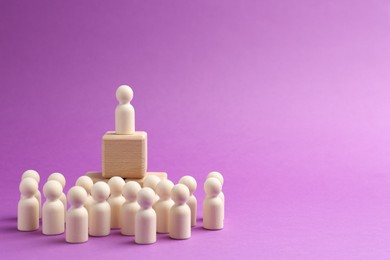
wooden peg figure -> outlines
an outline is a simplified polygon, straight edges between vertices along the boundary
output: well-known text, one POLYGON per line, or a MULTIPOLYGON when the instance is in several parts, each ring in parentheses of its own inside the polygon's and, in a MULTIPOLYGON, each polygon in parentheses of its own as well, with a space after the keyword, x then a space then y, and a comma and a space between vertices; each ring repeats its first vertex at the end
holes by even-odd
POLYGON ((183 184, 176 184, 172 189, 171 196, 175 204, 171 207, 169 215, 169 236, 174 239, 187 239, 191 237, 191 211, 188 205, 186 204, 190 194, 189 189, 183 184))
POLYGON ((121 210, 121 219, 120 223, 121 229, 121 234, 128 236, 135 236, 135 218, 138 211, 140 207, 137 201, 137 195, 141 188, 140 184, 134 181, 129 181, 124 185, 123 190, 123 195, 126 200, 124 204, 122 205, 121 210))
POLYGON ((41 208, 42 206, 41 192, 39 190, 40 176, 38 172, 34 170, 28 170, 23 173, 21 178, 22 180, 25 178, 30 177, 36 180, 38 184, 38 188, 36 194, 34 195, 37 199, 39 204, 39 218, 41 218, 42 210, 41 208))
POLYGON ((64 233, 64 209, 63 204, 60 200, 61 195, 63 191, 61 184, 57 181, 53 180, 49 180, 43 187, 43 192, 46 199, 42 209, 42 233, 46 235, 56 235, 64 233))
POLYGON ((129 103, 133 98, 133 90, 129 86, 125 85, 121 85, 116 92, 116 97, 119 103, 116 108, 115 113, 115 130, 116 134, 126 135, 135 133, 135 112, 133 106, 129 103))
POLYGON ((191 176, 183 176, 179 181, 179 183, 186 185, 188 187, 190 194, 190 196, 187 202, 187 205, 190 207, 191 211, 191 226, 195 226, 196 225, 197 205, 197 200, 195 196, 194 197, 194 193, 197 187, 197 183, 195 179, 191 176))
POLYGON ((122 190, 125 183, 124 179, 120 177, 116 176, 111 178, 108 182, 108 184, 110 188, 111 195, 108 199, 108 203, 110 204, 111 210, 111 229, 115 229, 120 228, 120 211, 122 206, 125 201, 125 199, 122 194, 122 190))
POLYGON ((174 185, 171 180, 163 180, 161 181, 160 181, 156 188, 156 191, 160 199, 154 204, 153 208, 155 209, 157 218, 157 232, 160 233, 169 233, 168 224, 169 226, 169 212, 174 203, 172 199, 171 198, 171 191, 174 185))
POLYGON ((206 181, 204 185, 204 189, 206 194, 206 198, 204 199, 203 208, 203 228, 211 230, 216 230, 223 229, 224 225, 224 203, 220 197, 220 195, 222 188, 222 184, 217 178, 211 177, 206 179, 206 181))
MULTIPOLYGON (((224 182, 224 178, 222 174, 216 171, 212 171, 214 172, 210 172, 207 176, 207 178, 211 178, 212 177, 217 178, 221 183, 223 189, 224 182)), ((221 191, 219 197, 220 195, 220 197, 224 202, 225 197, 223 191, 221 191)))
POLYGON ((84 205, 88 197, 88 195, 85 189, 79 186, 73 186, 68 192, 67 199, 71 206, 67 212, 66 219, 66 242, 71 243, 82 243, 88 241, 88 212, 84 205))
POLYGON ((152 175, 148 175, 145 179, 143 185, 143 187, 148 187, 152 189, 155 193, 154 203, 158 201, 159 200, 159 196, 156 193, 156 189, 157 185, 161 180, 158 176, 152 175))
POLYGON ((92 195, 94 202, 90 208, 88 224, 89 222, 89 235, 94 236, 106 236, 110 234, 111 214, 111 209, 109 204, 107 200, 110 194, 110 189, 107 183, 100 181, 93 185, 92 190, 92 195))
POLYGON ((140 206, 140 208, 136 214, 135 227, 135 242, 138 244, 151 244, 156 242, 156 213, 152 207, 155 195, 155 192, 150 188, 147 187, 140 190, 137 195, 137 200, 140 206))
MULTIPOLYGON (((63 174, 56 172, 49 175, 48 180, 48 181, 53 180, 57 181, 61 184, 62 188, 63 191, 64 189, 66 184, 66 180, 63 174)), ((65 219, 67 207, 67 203, 66 196, 64 192, 62 192, 62 194, 60 196, 60 200, 63 204, 64 210, 64 221, 65 219)))
POLYGON ((82 176, 78 178, 76 182, 76 186, 79 186, 85 189, 87 193, 87 198, 84 204, 84 206, 88 212, 91 205, 92 205, 94 201, 92 197, 91 192, 93 186, 93 182, 91 178, 87 176, 82 176))
POLYGON ((37 181, 34 179, 29 177, 25 177, 20 183, 19 188, 21 195, 20 199, 18 203, 18 208, 17 227, 19 231, 33 231, 39 229, 39 203, 35 195, 37 193, 38 187, 37 181))

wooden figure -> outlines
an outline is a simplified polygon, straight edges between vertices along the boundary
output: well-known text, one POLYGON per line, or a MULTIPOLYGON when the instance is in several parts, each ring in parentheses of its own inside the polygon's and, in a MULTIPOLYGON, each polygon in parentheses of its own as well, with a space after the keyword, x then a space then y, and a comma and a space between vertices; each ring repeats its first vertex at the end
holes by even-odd
POLYGON ((140 208, 136 214, 135 227, 135 242, 138 244, 151 244, 156 242, 156 214, 152 207, 155 196, 155 192, 150 188, 147 187, 140 190, 137 195, 137 200, 140 206, 140 208))
MULTIPOLYGON (((66 184, 66 180, 63 174, 56 172, 49 175, 48 180, 48 181, 53 180, 58 181, 61 185, 62 186, 62 190, 64 190, 66 184)), ((60 200, 63 204, 64 208, 64 221, 66 215, 67 205, 66 196, 64 192, 62 192, 62 194, 60 196, 60 200)))
POLYGON ((79 186, 73 186, 68 192, 67 199, 72 207, 67 211, 66 220, 66 242, 71 243, 82 243, 88 241, 88 212, 84 205, 88 197, 88 195, 85 189, 79 186))
POLYGON ((174 185, 171 180, 163 180, 158 183, 158 184, 156 188, 156 191, 159 197, 159 200, 155 203, 153 207, 156 212, 157 218, 157 232, 160 233, 169 233, 168 224, 169 226, 169 212, 174 203, 172 199, 171 198, 171 191, 174 185))
POLYGON ((33 231, 39 229, 39 203, 35 195, 38 189, 38 184, 36 180, 30 177, 26 177, 20 182, 19 188, 21 195, 18 205, 17 227, 19 231, 33 231))
MULTIPOLYGON (((209 178, 213 177, 218 179, 221 182, 222 188, 224 183, 224 178, 222 174, 218 172, 214 171, 212 172, 210 172, 207 176, 207 178, 209 178)), ((221 190, 219 197, 220 195, 220 197, 224 202, 224 194, 221 190)))
POLYGON ((141 188, 140 184, 133 181, 129 181, 124 185, 123 190, 123 195, 127 201, 121 206, 121 220, 120 224, 121 228, 121 234, 128 236, 135 236, 135 217, 140 207, 137 201, 137 195, 141 188))
POLYGON ((63 194, 63 190, 61 185, 58 181, 54 180, 50 180, 43 186, 43 192, 46 199, 42 209, 42 233, 46 235, 56 235, 64 233, 64 221, 65 223, 64 216, 65 216, 63 203, 60 200, 61 194, 63 194))
POLYGON ((206 179, 206 181, 204 185, 204 189, 206 194, 206 198, 204 199, 203 208, 203 228, 211 230, 216 230, 223 229, 224 223, 224 201, 220 198, 220 194, 222 189, 222 184, 217 178, 211 177, 206 179))
POLYGON ((122 190, 125 183, 124 179, 116 176, 111 178, 108 182, 108 184, 110 188, 111 195, 108 199, 108 203, 110 204, 111 210, 111 229, 115 229, 120 228, 120 211, 122 206, 125 201, 125 199, 122 194, 122 190))
POLYGON ((21 178, 22 180, 25 178, 30 177, 36 180, 38 184, 38 188, 36 194, 34 195, 37 199, 39 204, 39 218, 41 218, 42 210, 41 208, 42 206, 41 192, 39 190, 40 176, 38 172, 34 170, 28 170, 23 173, 21 178))
POLYGON ((161 179, 154 175, 150 175, 145 178, 145 179, 143 187, 148 187, 150 188, 155 192, 155 196, 154 203, 158 201, 159 200, 159 196, 156 193, 156 189, 157 185, 161 180, 161 179))
POLYGON ((175 204, 171 207, 169 215, 169 236, 174 239, 187 239, 191 237, 191 211, 189 207, 186 203, 188 199, 190 194, 189 190, 186 185, 182 184, 176 184, 172 189, 171 196, 175 204))
POLYGON ((135 112, 133 106, 129 103, 133 98, 133 91, 128 85, 122 85, 118 87, 116 93, 116 97, 119 103, 116 108, 115 113, 115 130, 116 134, 121 135, 125 135, 134 134, 135 130, 135 112))
POLYGON ((98 182, 93 185, 91 193, 94 200, 94 203, 91 205, 89 213, 89 235, 94 236, 106 236, 110 234, 111 214, 111 209, 109 204, 107 200, 110 194, 110 189, 107 183, 103 182, 98 182))
POLYGON ((82 176, 78 178, 76 182, 76 186, 79 186, 85 189, 87 193, 87 198, 84 204, 84 206, 88 212, 91 205, 92 205, 94 201, 92 197, 91 192, 93 185, 94 184, 92 179, 90 177, 86 176, 82 176))
POLYGON ((190 207, 191 211, 191 226, 195 226, 196 225, 197 205, 197 200, 195 196, 194 197, 194 193, 197 187, 197 183, 195 179, 191 176, 183 176, 179 181, 179 183, 186 185, 188 187, 190 194, 190 196, 187 202, 187 205, 190 207))

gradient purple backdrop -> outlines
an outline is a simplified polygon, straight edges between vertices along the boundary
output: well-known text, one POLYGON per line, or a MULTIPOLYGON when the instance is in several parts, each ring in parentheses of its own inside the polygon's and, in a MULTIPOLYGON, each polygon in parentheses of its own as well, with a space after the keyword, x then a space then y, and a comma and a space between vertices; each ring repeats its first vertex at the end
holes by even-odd
POLYGON ((0 245, 1 258, 48 259, 78 257, 100 259, 129 259, 135 257, 181 259, 223 258, 236 259, 390 259, 390 3, 384 0, 360 1, 274 1, 2 1, 0 5, 0 157, 1 182, 0 245), (217 232, 202 231, 200 220, 189 241, 173 241, 159 234, 157 243, 151 246, 136 246, 132 238, 122 237, 116 230, 107 238, 91 238, 87 244, 71 245, 64 243, 64 236, 46 237, 37 232, 25 233, 16 231, 16 212, 19 195, 18 186, 21 173, 28 168, 39 170, 42 180, 40 188, 49 174, 57 170, 67 176, 67 191, 79 176, 89 170, 101 170, 101 138, 105 131, 114 129, 115 89, 120 84, 131 84, 135 93, 133 104, 136 110, 136 128, 149 133, 149 170, 166 171, 175 183, 183 175, 194 175, 198 181, 197 193, 201 217, 204 178, 210 170, 219 170, 225 175, 226 216, 225 229, 217 232))

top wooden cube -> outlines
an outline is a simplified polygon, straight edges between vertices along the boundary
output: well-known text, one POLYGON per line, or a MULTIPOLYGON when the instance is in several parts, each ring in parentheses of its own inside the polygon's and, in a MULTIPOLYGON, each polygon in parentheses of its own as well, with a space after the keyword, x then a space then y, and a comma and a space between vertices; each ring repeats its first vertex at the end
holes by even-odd
POLYGON ((125 178, 141 179, 145 176, 147 169, 147 133, 142 131, 137 131, 133 134, 129 135, 118 135, 113 131, 109 131, 102 137, 102 174, 104 178, 110 178, 114 176, 118 176, 125 178))

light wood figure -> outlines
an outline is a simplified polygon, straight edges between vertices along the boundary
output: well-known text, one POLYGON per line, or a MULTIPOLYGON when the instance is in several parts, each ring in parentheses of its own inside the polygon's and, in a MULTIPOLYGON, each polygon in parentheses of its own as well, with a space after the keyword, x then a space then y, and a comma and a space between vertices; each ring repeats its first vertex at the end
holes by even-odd
POLYGON ((222 189, 222 184, 217 178, 211 177, 206 179, 204 186, 205 194, 206 192, 206 197, 203 204, 203 228, 211 230, 216 230, 223 229, 224 225, 224 203, 220 197, 220 193, 222 189))
POLYGON ((71 243, 82 243, 88 241, 88 212, 84 205, 88 197, 88 195, 85 189, 79 186, 73 186, 68 192, 67 199, 71 206, 67 212, 66 221, 66 242, 71 243))
POLYGON ((64 221, 65 223, 64 216, 65 216, 64 211, 63 203, 60 201, 60 197, 63 192, 62 186, 58 181, 54 180, 50 180, 43 186, 43 192, 46 199, 42 209, 42 233, 46 235, 56 235, 64 233, 64 221))
POLYGON ((78 178, 76 182, 76 186, 79 186, 85 189, 87 193, 87 198, 84 204, 84 206, 88 212, 91 205, 92 205, 94 201, 92 197, 91 192, 93 185, 94 184, 92 179, 90 177, 86 176, 82 176, 78 178))
POLYGON ((137 131, 130 135, 119 135, 114 133, 116 132, 109 131, 102 137, 102 176, 105 178, 110 178, 116 176, 133 179, 141 179, 145 176, 147 168, 147 132, 137 131))
POLYGON ((20 182, 19 188, 21 195, 20 199, 18 203, 18 208, 17 227, 19 231, 33 231, 39 229, 39 203, 35 195, 38 189, 38 184, 36 180, 30 177, 26 177, 20 182))
POLYGON ((115 113, 115 130, 116 134, 123 135, 129 135, 135 133, 135 112, 133 107, 130 103, 133 98, 133 90, 129 86, 125 85, 120 85, 116 91, 116 97, 119 103, 116 108, 115 113))
MULTIPOLYGON (((212 172, 210 172, 207 176, 207 178, 211 178, 212 177, 217 178, 221 183, 223 189, 224 179, 224 178, 222 174, 218 172, 214 171, 212 172)), ((221 191, 220 195, 219 195, 222 200, 224 201, 225 197, 224 199, 224 193, 221 191)))
POLYGON ((172 199, 171 198, 171 191, 174 185, 171 180, 163 180, 158 183, 158 184, 156 188, 156 191, 160 199, 155 203, 153 207, 156 212, 157 218, 157 232, 160 233, 169 233, 168 224, 169 226, 169 212, 174 203, 172 199))
POLYGON ((152 207, 155 194, 153 190, 147 187, 140 190, 137 195, 137 202, 139 203, 140 207, 136 215, 135 226, 135 242, 138 244, 151 244, 156 242, 156 214, 152 207))
POLYGON ((161 180, 161 179, 154 175, 150 175, 146 177, 144 181, 143 187, 148 187, 152 189, 155 193, 155 196, 154 203, 158 201, 159 200, 159 196, 156 193, 156 188, 158 184, 161 180))
POLYGON ((107 183, 103 182, 98 182, 93 185, 91 193, 94 200, 94 203, 91 205, 89 213, 89 236, 106 236, 110 234, 111 214, 111 209, 109 204, 107 200, 110 194, 110 189, 107 183))
POLYGON ((23 173, 21 178, 22 180, 25 178, 30 177, 36 180, 38 184, 38 189, 35 195, 33 195, 37 198, 39 205, 39 218, 41 218, 42 210, 42 204, 41 193, 39 190, 40 176, 38 172, 34 170, 28 170, 23 173))
POLYGON ((140 207, 137 201, 137 195, 141 188, 140 184, 134 181, 130 181, 125 184, 123 188, 123 195, 127 201, 121 206, 121 223, 120 221, 121 229, 121 234, 128 236, 135 236, 135 217, 140 207))
MULTIPOLYGON (((64 190, 66 184, 66 180, 63 174, 56 172, 49 175, 48 180, 48 181, 53 180, 58 181, 61 185, 63 190, 64 190)), ((67 203, 66 196, 64 192, 62 192, 61 197, 60 195, 60 200, 63 204, 64 208, 64 221, 65 219, 67 208, 67 203)))
POLYGON ((124 179, 116 176, 111 178, 108 182, 108 184, 110 188, 111 195, 108 199, 108 203, 110 204, 111 210, 111 229, 115 229, 120 228, 120 211, 123 204, 126 201, 122 194, 122 190, 125 183, 124 179))
POLYGON ((186 204, 190 194, 189 189, 183 184, 176 184, 172 189, 171 196, 175 204, 171 207, 169 215, 169 236, 174 239, 187 239, 191 237, 191 211, 188 205, 186 204))
POLYGON ((191 226, 196 226, 197 206, 197 200, 195 196, 194 197, 194 193, 197 187, 197 183, 195 179, 191 176, 183 176, 179 181, 179 183, 186 185, 189 190, 190 194, 190 196, 187 202, 187 204, 190 208, 191 212, 191 226))

